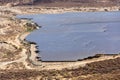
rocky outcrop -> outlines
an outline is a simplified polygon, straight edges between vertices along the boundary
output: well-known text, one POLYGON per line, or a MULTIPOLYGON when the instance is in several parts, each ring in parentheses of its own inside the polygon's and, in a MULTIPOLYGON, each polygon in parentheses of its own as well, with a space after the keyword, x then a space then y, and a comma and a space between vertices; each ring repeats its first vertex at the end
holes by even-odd
POLYGON ((83 3, 87 3, 100 2, 113 2, 111 3, 116 2, 120 1, 120 0, 32 0, 35 2, 45 2, 43 3, 50 2, 72 2, 83 3))
POLYGON ((39 3, 49 3, 62 2, 66 2, 79 3, 92 3, 90 4, 97 3, 119 3, 120 1, 120 0, 0 0, 0 3, 4 4, 9 3, 13 3, 22 4, 26 4, 39 3))

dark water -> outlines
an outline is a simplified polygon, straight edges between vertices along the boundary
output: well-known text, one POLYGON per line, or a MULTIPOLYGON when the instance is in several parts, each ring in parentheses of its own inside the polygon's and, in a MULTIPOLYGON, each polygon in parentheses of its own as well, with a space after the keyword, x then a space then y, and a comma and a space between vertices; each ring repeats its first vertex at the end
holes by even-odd
POLYGON ((120 12, 81 12, 83 13, 75 12, 77 13, 73 13, 55 14, 45 14, 27 15, 20 15, 16 17, 21 18, 33 18, 33 21, 39 24, 39 25, 43 27, 31 33, 26 39, 30 41, 36 42, 39 45, 40 55, 41 56, 43 61, 55 61, 74 60, 81 59, 85 58, 89 56, 92 56, 96 54, 115 54, 120 52, 120 12))

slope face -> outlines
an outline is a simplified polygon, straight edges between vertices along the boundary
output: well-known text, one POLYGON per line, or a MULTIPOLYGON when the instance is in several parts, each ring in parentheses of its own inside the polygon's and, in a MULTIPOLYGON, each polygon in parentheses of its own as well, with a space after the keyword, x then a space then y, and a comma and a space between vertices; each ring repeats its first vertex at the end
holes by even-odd
POLYGON ((19 3, 17 2, 22 3, 29 3, 33 2, 38 3, 49 3, 52 2, 50 3, 59 2, 67 2, 80 3, 102 3, 100 2, 105 3, 116 3, 120 2, 120 0, 0 0, 0 3, 17 3, 15 2, 19 3))

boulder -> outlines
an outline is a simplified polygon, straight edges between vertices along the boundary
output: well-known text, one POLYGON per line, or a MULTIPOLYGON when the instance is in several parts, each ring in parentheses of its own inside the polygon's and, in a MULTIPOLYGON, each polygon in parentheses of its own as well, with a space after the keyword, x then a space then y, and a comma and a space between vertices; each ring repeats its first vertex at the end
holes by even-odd
POLYGON ((14 7, 14 4, 12 3, 7 3, 6 6, 9 7, 14 7))

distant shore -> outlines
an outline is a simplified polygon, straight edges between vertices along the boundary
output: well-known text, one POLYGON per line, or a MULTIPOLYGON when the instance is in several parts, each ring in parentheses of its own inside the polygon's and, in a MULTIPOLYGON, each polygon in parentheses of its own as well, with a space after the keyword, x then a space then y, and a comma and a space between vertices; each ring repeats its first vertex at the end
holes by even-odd
POLYGON ((27 6, 21 7, 17 6, 19 7, 15 7, 18 8, 20 10, 24 11, 20 13, 23 14, 55 14, 59 13, 74 12, 101 12, 106 11, 104 12, 115 11, 120 11, 120 6, 106 7, 71 7, 67 8, 63 7, 46 7, 32 6, 34 7, 30 6, 32 7, 27 6))

